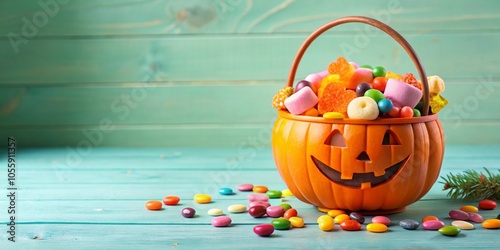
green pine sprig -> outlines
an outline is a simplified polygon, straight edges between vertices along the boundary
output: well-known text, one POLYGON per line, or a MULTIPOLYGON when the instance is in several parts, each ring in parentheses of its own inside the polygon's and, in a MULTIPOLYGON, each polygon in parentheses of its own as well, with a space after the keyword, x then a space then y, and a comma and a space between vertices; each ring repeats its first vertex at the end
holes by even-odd
POLYGON ((443 190, 449 190, 447 196, 453 199, 461 199, 468 200, 483 199, 500 200, 500 169, 498 174, 491 173, 487 168, 483 168, 486 174, 470 169, 458 174, 449 173, 446 177, 441 176, 442 181, 438 183, 444 184, 443 190))

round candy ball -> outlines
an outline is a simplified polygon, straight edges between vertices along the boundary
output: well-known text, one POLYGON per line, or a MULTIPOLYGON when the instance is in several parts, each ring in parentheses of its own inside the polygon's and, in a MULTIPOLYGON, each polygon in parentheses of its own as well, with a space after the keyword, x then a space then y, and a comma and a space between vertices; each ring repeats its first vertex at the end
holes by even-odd
POLYGON ((420 117, 421 115, 421 114, 420 110, 416 109, 413 109, 413 117, 420 117))
POLYGON ((368 89, 364 94, 364 96, 372 98, 377 104, 381 99, 386 99, 384 95, 381 91, 374 89, 368 89))
POLYGON ((378 102, 378 107, 381 113, 386 113, 392 110, 393 106, 393 104, 391 100, 387 99, 383 99, 378 102))
POLYGON ((374 68, 370 65, 366 64, 362 65, 360 65, 359 68, 365 68, 372 69, 374 68))
POLYGON ((364 96, 362 97, 358 97, 352 100, 348 105, 347 111, 349 118, 356 119, 372 120, 376 119, 379 115, 379 109, 377 104, 373 99, 369 97, 364 96))
POLYGON ((295 91, 295 93, 301 89, 305 87, 311 87, 309 88, 313 89, 311 83, 309 81, 305 80, 303 80, 299 81, 296 85, 294 93, 295 91))
POLYGON ((369 83, 363 82, 359 84, 358 84, 356 88, 356 93, 358 97, 360 96, 364 96, 365 92, 370 89, 372 89, 372 87, 369 83))
POLYGON ((412 108, 408 106, 404 106, 406 107, 401 108, 400 113, 400 117, 403 118, 409 118, 413 117, 414 112, 412 108))
POLYGON ((372 72, 373 72, 373 76, 376 77, 385 77, 386 71, 384 67, 380 66, 374 66, 372 72))
POLYGON ((372 82, 372 84, 373 88, 382 91, 380 92, 384 92, 386 87, 387 81, 388 80, 384 77, 375 77, 372 82))

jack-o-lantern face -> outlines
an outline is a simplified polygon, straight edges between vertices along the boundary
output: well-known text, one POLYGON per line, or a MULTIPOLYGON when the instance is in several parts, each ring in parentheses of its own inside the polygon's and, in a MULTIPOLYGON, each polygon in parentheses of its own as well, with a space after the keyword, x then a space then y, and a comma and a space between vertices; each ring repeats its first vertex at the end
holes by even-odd
MULTIPOLYGON (((337 184, 354 188, 359 188, 363 189, 375 187, 392 179, 407 163, 411 153, 406 152, 404 144, 395 132, 391 129, 386 130, 378 144, 370 148, 374 150, 369 153, 358 146, 355 138, 349 138, 352 140, 346 141, 340 130, 336 129, 329 134, 324 143, 328 147, 340 148, 342 155, 357 156, 353 159, 345 159, 348 161, 342 161, 341 166, 329 166, 311 154, 311 158, 318 169, 325 177, 337 184), (384 159, 380 159, 380 157, 387 157, 395 152, 397 156, 384 159), (352 164, 360 166, 364 164, 363 168, 352 169, 352 164), (355 152, 353 154, 348 154, 349 149, 355 152), (378 158, 370 157, 372 152, 378 158), (364 170, 372 170, 367 172, 364 170)), ((375 132, 383 130, 386 126, 373 126, 366 129, 373 130, 375 132)), ((371 143, 376 143, 378 138, 374 138, 371 143)), ((378 137, 377 134, 371 133, 373 137, 378 137)))
POLYGON ((336 121, 326 121, 321 118, 311 118, 304 116, 294 116, 285 111, 278 111, 279 116, 273 130, 272 146, 275 162, 281 176, 292 193, 300 200, 324 208, 357 211, 400 211, 426 194, 433 185, 439 174, 444 152, 444 140, 443 131, 437 115, 433 115, 401 120, 382 119, 374 121, 359 121, 347 119, 336 121))

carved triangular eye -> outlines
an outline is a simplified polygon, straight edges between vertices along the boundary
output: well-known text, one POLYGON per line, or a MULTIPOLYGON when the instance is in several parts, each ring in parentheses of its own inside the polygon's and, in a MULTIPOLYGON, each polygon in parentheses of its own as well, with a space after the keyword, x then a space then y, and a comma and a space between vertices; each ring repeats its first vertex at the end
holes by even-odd
POLYGON ((338 130, 333 130, 325 141, 325 144, 330 146, 341 147, 346 147, 346 143, 344 138, 340 131, 338 130))
POLYGON ((401 145, 401 143, 398 137, 395 132, 391 130, 387 130, 384 135, 382 143, 382 145, 401 145))

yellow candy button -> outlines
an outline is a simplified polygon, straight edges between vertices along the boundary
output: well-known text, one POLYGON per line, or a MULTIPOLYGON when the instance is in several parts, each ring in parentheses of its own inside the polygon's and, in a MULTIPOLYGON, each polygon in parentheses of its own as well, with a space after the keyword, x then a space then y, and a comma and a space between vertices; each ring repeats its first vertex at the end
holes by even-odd
POLYGON ((211 201, 211 196, 210 196, 206 194, 196 194, 194 197, 195 202, 200 203, 198 204, 203 204, 210 203, 211 201))
POLYGON ((323 118, 326 119, 331 120, 340 119, 344 119, 344 115, 342 113, 336 112, 327 112, 323 114, 323 118))
POLYGON ((282 196, 285 197, 294 196, 292 192, 288 189, 285 189, 280 192, 282 192, 282 196))

